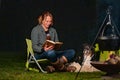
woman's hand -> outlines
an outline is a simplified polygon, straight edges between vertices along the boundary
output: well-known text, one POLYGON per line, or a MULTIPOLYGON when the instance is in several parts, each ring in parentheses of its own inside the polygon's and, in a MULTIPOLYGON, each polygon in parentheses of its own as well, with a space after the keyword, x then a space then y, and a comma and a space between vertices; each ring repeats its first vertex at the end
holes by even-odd
POLYGON ((48 47, 46 44, 44 47, 44 51, 53 50, 54 48, 54 46, 52 45, 48 47))

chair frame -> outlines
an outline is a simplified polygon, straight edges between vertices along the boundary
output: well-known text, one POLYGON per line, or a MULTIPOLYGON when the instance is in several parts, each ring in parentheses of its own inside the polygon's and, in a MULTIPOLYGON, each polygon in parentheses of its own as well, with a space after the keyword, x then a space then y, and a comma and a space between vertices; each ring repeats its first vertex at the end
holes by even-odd
POLYGON ((47 73, 47 71, 43 70, 43 69, 39 63, 40 62, 45 61, 49 61, 46 59, 41 59, 37 60, 34 55, 34 53, 32 47, 32 41, 31 40, 26 38, 27 50, 27 60, 25 65, 27 70, 33 70, 38 72, 42 71, 40 72, 47 73), (29 65, 32 63, 36 63, 39 69, 40 70, 33 68, 32 69, 29 65))

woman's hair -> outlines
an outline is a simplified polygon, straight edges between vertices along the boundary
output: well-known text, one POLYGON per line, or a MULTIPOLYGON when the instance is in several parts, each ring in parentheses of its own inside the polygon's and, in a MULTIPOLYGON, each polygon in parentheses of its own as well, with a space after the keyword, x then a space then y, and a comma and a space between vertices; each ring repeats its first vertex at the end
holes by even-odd
POLYGON ((38 23, 41 24, 42 24, 42 21, 46 18, 44 17, 50 16, 52 18, 52 22, 51 25, 53 25, 53 15, 48 11, 44 11, 38 18, 38 23))

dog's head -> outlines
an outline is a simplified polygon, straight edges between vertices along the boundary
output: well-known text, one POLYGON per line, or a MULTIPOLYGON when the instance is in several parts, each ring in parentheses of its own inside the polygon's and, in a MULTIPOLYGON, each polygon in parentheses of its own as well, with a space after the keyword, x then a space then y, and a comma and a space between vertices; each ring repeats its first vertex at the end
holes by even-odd
POLYGON ((83 54, 87 56, 88 55, 92 55, 92 50, 90 45, 86 43, 84 44, 83 45, 83 54))

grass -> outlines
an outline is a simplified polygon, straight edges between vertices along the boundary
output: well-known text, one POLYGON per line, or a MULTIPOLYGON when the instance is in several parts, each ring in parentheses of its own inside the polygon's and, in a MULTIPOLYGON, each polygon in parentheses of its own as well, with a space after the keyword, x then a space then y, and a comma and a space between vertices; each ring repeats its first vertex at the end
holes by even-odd
MULTIPOLYGON (((0 80, 74 80, 77 73, 63 72, 57 72, 45 74, 40 72, 28 71, 25 70, 25 65, 26 57, 25 53, 19 52, 20 53, 16 52, 0 52, 0 80)), ((87 73, 83 72, 81 74, 80 72, 77 78, 77 80, 101 80, 101 76, 105 73, 101 72, 94 72, 90 73, 86 72, 87 73)))

